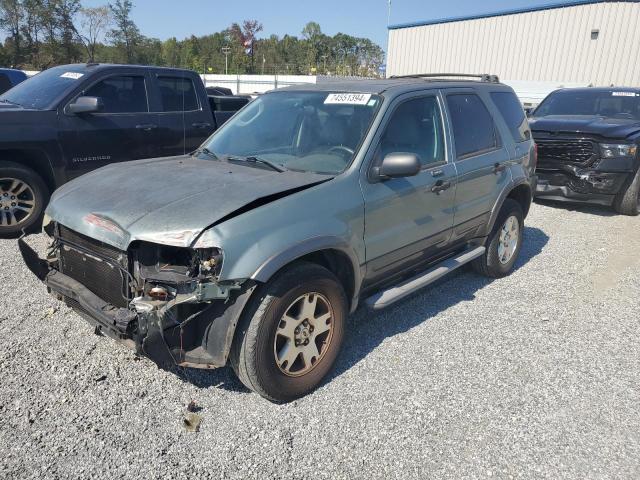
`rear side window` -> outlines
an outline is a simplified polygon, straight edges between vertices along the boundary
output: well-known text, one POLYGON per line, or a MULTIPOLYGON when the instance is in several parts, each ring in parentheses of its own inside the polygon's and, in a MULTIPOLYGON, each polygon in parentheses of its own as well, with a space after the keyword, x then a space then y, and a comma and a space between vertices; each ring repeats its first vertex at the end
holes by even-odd
POLYGON ((464 158, 497 148, 498 142, 494 122, 488 110, 478 95, 474 94, 453 94, 447 96, 447 102, 451 117, 455 142, 457 159, 464 158))
POLYGON ((440 109, 436 97, 424 97, 405 101, 395 110, 389 122, 381 141, 381 152, 382 158, 390 153, 406 152, 416 154, 419 158, 422 165, 427 166, 440 163, 445 161, 444 144, 444 139, 440 109))
POLYGON ((517 97, 513 92, 493 92, 491 95, 492 99, 506 123, 515 142, 521 142, 531 139, 531 134, 526 116, 520 102, 517 97))
POLYGON ((98 97, 102 100, 104 107, 103 113, 141 113, 148 112, 148 104, 144 76, 113 76, 99 82, 86 90, 83 95, 98 97))
POLYGON ((0 94, 5 92, 11 88, 12 88, 12 83, 8 76, 6 74, 0 73, 0 94))
POLYGON ((163 76, 159 76, 158 82, 163 112, 172 112, 193 111, 199 109, 198 101, 194 84, 190 78, 163 76))

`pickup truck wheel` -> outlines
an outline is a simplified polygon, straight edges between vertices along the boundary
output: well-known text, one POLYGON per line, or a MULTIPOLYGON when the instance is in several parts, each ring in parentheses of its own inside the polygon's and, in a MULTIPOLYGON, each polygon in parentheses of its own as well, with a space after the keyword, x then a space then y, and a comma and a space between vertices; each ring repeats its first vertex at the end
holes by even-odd
POLYGON ((623 189, 616 197, 614 203, 614 207, 617 212, 624 215, 637 216, 640 212, 640 168, 634 176, 625 182, 623 189))
POLYGON ((230 362, 237 375, 244 385, 271 401, 278 402, 287 402, 308 394, 318 386, 333 366, 341 347, 348 310, 346 296, 340 283, 332 273, 318 265, 304 262, 296 264, 283 271, 258 291, 238 330, 231 354, 230 362))
POLYGON ((48 191, 46 185, 39 175, 27 167, 11 162, 0 162, 0 237, 12 236, 37 224, 46 205, 48 198, 48 191))
POLYGON ((486 253, 473 261, 472 265, 475 271, 483 275, 493 278, 498 278, 506 276, 511 272, 521 250, 524 227, 523 213, 522 208, 518 202, 508 198, 504 203, 492 231, 487 240, 486 253))

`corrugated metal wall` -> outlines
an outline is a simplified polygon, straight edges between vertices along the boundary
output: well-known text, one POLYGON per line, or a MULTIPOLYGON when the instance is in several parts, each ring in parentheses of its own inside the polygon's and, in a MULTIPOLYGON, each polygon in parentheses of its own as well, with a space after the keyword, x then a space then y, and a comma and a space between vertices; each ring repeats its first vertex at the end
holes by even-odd
POLYGON ((640 3, 625 3, 619 2, 576 6, 470 20, 389 30, 387 76, 417 73, 440 72, 492 73, 511 80, 570 82, 599 85, 640 86, 640 3), (590 39, 593 29, 600 30, 597 40, 590 39))

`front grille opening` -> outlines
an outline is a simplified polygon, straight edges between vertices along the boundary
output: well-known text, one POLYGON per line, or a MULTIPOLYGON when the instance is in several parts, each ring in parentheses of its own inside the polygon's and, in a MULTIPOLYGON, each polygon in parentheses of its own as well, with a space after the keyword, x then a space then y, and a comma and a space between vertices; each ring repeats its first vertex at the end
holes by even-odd
POLYGON ((60 267, 61 272, 77 281, 106 302, 118 307, 126 308, 131 300, 128 287, 128 261, 127 254, 99 241, 80 234, 60 225, 58 230, 60 243, 59 249, 60 267))

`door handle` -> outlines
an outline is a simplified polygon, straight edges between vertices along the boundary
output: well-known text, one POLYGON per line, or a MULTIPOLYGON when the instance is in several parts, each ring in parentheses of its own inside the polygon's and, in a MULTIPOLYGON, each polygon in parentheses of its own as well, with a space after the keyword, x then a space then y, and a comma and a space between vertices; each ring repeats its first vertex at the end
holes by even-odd
POLYGON ((139 124, 134 128, 146 131, 150 131, 157 128, 158 126, 155 124, 139 124))
POLYGON ((431 172, 431 176, 434 177, 439 177, 443 175, 444 173, 445 172, 441 169, 436 169, 438 170, 432 170, 431 172))
POLYGON ((201 123, 194 123, 193 122, 192 127, 200 129, 208 128, 212 127, 210 123, 203 122, 201 123))
POLYGON ((450 188, 451 186, 451 182, 449 181, 438 180, 431 189, 431 192, 438 194, 442 191, 444 191, 450 188))
POLYGON ((493 167, 493 173, 496 174, 497 174, 506 170, 506 165, 498 163, 495 163, 493 167))

